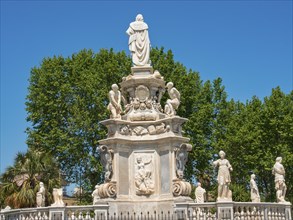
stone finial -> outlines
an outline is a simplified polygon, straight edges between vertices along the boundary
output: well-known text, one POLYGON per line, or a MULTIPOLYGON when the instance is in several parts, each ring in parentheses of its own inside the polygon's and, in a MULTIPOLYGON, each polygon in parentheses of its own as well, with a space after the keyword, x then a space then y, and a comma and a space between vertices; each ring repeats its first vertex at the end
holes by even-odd
POLYGON ((107 108, 111 113, 111 118, 118 119, 122 118, 121 117, 122 110, 121 103, 121 94, 119 90, 119 88, 117 84, 113 84, 112 86, 112 90, 109 93, 109 103, 107 108))
POLYGON ((220 159, 217 160, 213 162, 213 164, 215 167, 219 167, 218 170, 218 175, 217 179, 218 183, 218 196, 217 201, 232 201, 232 193, 230 189, 229 191, 229 186, 231 182, 230 171, 234 170, 232 168, 232 167, 227 159, 225 159, 225 152, 221 150, 219 153, 220 159))
POLYGON ((175 88, 172 82, 168 82, 166 86, 167 88, 170 99, 168 99, 164 109, 165 114, 169 115, 167 116, 172 116, 176 115, 176 111, 178 108, 180 104, 180 95, 179 91, 175 88))
POLYGON ((276 160, 276 162, 273 167, 272 172, 272 173, 275 177, 275 185, 277 201, 279 203, 287 203, 289 202, 285 201, 285 198, 287 187, 285 183, 285 171, 284 167, 281 163, 282 161, 282 157, 277 157, 276 160))
POLYGON ((252 174, 251 177, 250 182, 251 194, 251 198, 252 202, 260 202, 260 197, 258 187, 255 181, 255 174, 252 174))
POLYGON ((130 52, 132 53, 132 61, 135 67, 136 66, 150 66, 150 42, 148 32, 148 26, 144 21, 142 14, 138 14, 135 21, 131 23, 129 27, 126 32, 129 36, 129 41, 128 43, 130 52))
POLYGON ((195 191, 196 204, 197 203, 204 203, 205 199, 206 190, 205 189, 201 187, 201 183, 199 182, 198 181, 197 187, 195 191))
POLYGON ((36 195, 36 201, 37 207, 44 207, 45 205, 45 188, 43 182, 40 182, 39 186, 40 184, 40 186, 39 190, 36 195))

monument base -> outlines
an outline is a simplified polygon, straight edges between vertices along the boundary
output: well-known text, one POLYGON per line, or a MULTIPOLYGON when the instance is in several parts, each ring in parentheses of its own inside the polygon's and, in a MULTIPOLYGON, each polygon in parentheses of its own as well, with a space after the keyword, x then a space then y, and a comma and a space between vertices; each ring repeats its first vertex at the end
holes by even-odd
POLYGON ((144 66, 137 66, 131 67, 131 72, 133 75, 134 76, 141 76, 152 75, 153 73, 153 67, 151 66, 147 66, 148 65, 144 66))
POLYGON ((135 201, 124 200, 116 199, 102 199, 100 200, 101 204, 103 204, 107 203, 109 206, 109 216, 126 216, 128 215, 132 217, 154 217, 159 215, 160 216, 167 216, 167 218, 169 214, 171 217, 174 213, 174 209, 176 202, 181 202, 188 203, 193 202, 191 198, 189 197, 176 197, 178 198, 173 198, 161 200, 135 201))

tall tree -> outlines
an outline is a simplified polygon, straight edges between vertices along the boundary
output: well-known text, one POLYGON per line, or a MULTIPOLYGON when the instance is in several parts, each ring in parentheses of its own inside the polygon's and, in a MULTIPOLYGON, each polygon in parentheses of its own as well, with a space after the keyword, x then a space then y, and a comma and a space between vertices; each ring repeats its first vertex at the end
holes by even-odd
POLYGON ((105 137, 106 133, 106 129, 98 123, 102 120, 107 119, 107 111, 106 106, 108 101, 107 97, 108 91, 112 84, 121 81, 122 76, 129 74, 131 61, 124 53, 116 53, 112 50, 102 50, 95 55, 91 50, 84 50, 67 58, 59 57, 48 58, 44 59, 40 67, 33 68, 31 72, 29 91, 27 98, 28 121, 33 125, 27 131, 29 136, 28 143, 46 151, 50 151, 53 155, 57 157, 63 171, 69 181, 76 182, 76 177, 82 175, 83 185, 94 185, 101 181, 101 175, 96 175, 102 170, 96 159, 97 154, 96 149, 99 140, 105 137), (91 181, 89 184, 87 180, 91 181))

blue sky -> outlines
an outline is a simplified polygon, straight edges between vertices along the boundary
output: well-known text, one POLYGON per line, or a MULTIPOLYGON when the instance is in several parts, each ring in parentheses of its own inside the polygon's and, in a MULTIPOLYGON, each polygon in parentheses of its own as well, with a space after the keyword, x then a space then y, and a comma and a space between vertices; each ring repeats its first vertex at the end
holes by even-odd
POLYGON ((144 1, 5 1, 1 0, 1 7, 1 153, 0 174, 4 171, 7 166, 12 164, 16 152, 26 150, 26 136, 24 132, 29 125, 26 121, 25 100, 31 68, 35 66, 39 66, 43 58, 58 55, 68 56, 85 48, 92 49, 97 52, 102 48, 113 48, 117 51, 126 50, 128 54, 128 38, 125 32, 138 13, 142 13, 146 22, 149 26, 149 32, 152 46, 164 47, 173 51, 175 60, 182 62, 187 67, 200 72, 202 80, 211 80, 221 76, 229 97, 243 102, 255 95, 261 98, 269 96, 272 88, 279 86, 285 93, 289 93, 292 89, 293 82, 292 77, 292 1, 144 1))

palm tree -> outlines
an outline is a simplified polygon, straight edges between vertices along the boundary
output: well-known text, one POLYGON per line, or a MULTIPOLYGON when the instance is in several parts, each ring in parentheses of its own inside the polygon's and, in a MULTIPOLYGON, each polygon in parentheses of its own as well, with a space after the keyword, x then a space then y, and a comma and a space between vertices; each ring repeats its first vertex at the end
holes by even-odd
POLYGON ((49 153, 41 152, 31 148, 25 153, 18 153, 14 161, 14 165, 7 168, 3 174, 0 179, 2 183, 0 190, 0 194, 4 195, 5 203, 13 208, 34 207, 36 204, 36 196, 41 180, 45 185, 46 189, 47 203, 51 202, 51 194, 48 192, 52 192, 53 187, 60 186, 59 167, 53 157, 49 153))

